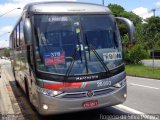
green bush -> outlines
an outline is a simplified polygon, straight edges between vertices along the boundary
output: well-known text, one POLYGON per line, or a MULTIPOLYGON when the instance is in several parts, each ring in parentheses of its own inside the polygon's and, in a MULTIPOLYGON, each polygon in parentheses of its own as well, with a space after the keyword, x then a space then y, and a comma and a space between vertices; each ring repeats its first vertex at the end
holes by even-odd
POLYGON ((143 45, 139 44, 137 44, 131 47, 132 48, 127 48, 126 52, 125 53, 125 59, 127 63, 132 64, 139 64, 142 59, 145 59, 149 57, 149 56, 148 52, 144 49, 143 45))

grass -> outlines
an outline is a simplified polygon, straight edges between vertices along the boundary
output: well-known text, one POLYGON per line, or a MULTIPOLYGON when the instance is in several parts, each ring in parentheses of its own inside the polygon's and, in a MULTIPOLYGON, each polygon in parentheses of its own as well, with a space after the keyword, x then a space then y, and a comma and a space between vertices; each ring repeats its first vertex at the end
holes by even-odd
POLYGON ((126 71, 127 75, 136 76, 146 77, 151 78, 160 79, 160 68, 154 68, 154 69, 153 71, 153 67, 150 67, 142 65, 126 65, 126 71))

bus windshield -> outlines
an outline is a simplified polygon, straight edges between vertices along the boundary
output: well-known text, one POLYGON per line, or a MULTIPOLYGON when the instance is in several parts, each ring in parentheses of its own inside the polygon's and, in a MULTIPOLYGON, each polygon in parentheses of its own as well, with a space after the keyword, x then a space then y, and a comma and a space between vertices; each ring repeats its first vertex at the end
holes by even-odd
POLYGON ((122 64, 122 53, 121 42, 119 32, 117 29, 115 21, 111 15, 34 15, 33 18, 34 27, 36 39, 35 44, 35 55, 37 68, 38 70, 55 74, 66 75, 66 74, 71 75, 80 75, 93 74, 97 73, 106 72, 106 67, 108 70, 122 64))

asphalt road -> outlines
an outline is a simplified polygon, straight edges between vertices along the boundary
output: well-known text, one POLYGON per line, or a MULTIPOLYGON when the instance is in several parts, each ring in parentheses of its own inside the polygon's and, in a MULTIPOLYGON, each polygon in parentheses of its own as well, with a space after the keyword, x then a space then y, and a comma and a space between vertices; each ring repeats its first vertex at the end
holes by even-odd
MULTIPOLYGON (((9 93, 10 95, 8 96, 14 96, 15 98, 14 99, 16 100, 11 99, 12 103, 17 101, 16 107, 13 104, 13 111, 18 110, 14 108, 19 107, 19 109, 18 113, 22 113, 23 119, 27 119, 36 120, 36 119, 43 120, 71 120, 109 120, 107 119, 112 120, 111 117, 116 117, 120 119, 125 119, 127 120, 126 116, 133 117, 139 120, 138 118, 142 119, 149 119, 154 120, 153 118, 153 114, 159 114, 159 116, 154 116, 159 118, 155 120, 160 119, 160 80, 148 79, 144 78, 132 77, 127 76, 128 90, 128 96, 126 102, 123 104, 118 105, 110 107, 103 108, 89 111, 80 112, 58 115, 43 117, 38 114, 27 101, 24 94, 23 93, 20 88, 16 87, 14 81, 11 70, 10 66, 10 62, 6 60, 2 60, 4 61, 0 61, 0 63, 4 63, 3 68, 7 76, 7 78, 10 82, 11 90, 12 88, 13 93, 9 93), (134 114, 140 114, 139 116, 134 114), (151 115, 146 115, 149 114, 151 115)), ((4 104, 1 102, 0 100, 0 104, 4 104)), ((2 106, 1 109, 3 109, 2 106)))
POLYGON ((133 77, 128 77, 128 97, 127 101, 123 104, 126 106, 128 106, 132 108, 142 112, 145 113, 152 114, 156 114, 156 113, 160 114, 160 80, 156 80, 143 78, 133 77))

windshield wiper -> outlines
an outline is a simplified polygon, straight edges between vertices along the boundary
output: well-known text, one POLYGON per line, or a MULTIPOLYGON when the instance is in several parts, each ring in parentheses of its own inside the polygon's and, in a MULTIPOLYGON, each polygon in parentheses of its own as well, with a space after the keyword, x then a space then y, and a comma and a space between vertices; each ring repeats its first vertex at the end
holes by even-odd
POLYGON ((91 43, 89 45, 88 39, 86 33, 85 36, 86 40, 85 38, 86 42, 86 43, 88 47, 89 53, 89 57, 90 55, 90 50, 92 51, 100 62, 101 64, 104 68, 107 74, 111 72, 110 71, 107 66, 99 55, 96 50, 91 43), (90 49, 90 48, 91 48, 92 49, 90 49))
POLYGON ((90 51, 90 47, 88 41, 88 39, 85 33, 85 37, 86 43, 88 47, 89 57, 90 62, 91 60, 90 51))
POLYGON ((107 73, 110 73, 110 71, 102 59, 97 52, 95 48, 91 45, 91 48, 93 49, 91 49, 100 62, 104 68, 107 73))
POLYGON ((73 67, 75 60, 76 57, 79 52, 79 56, 82 63, 82 56, 81 52, 82 52, 81 46, 80 37, 79 39, 77 35, 78 46, 76 46, 74 51, 71 57, 72 59, 72 61, 69 66, 66 72, 64 80, 65 82, 67 80, 70 73, 73 67))

